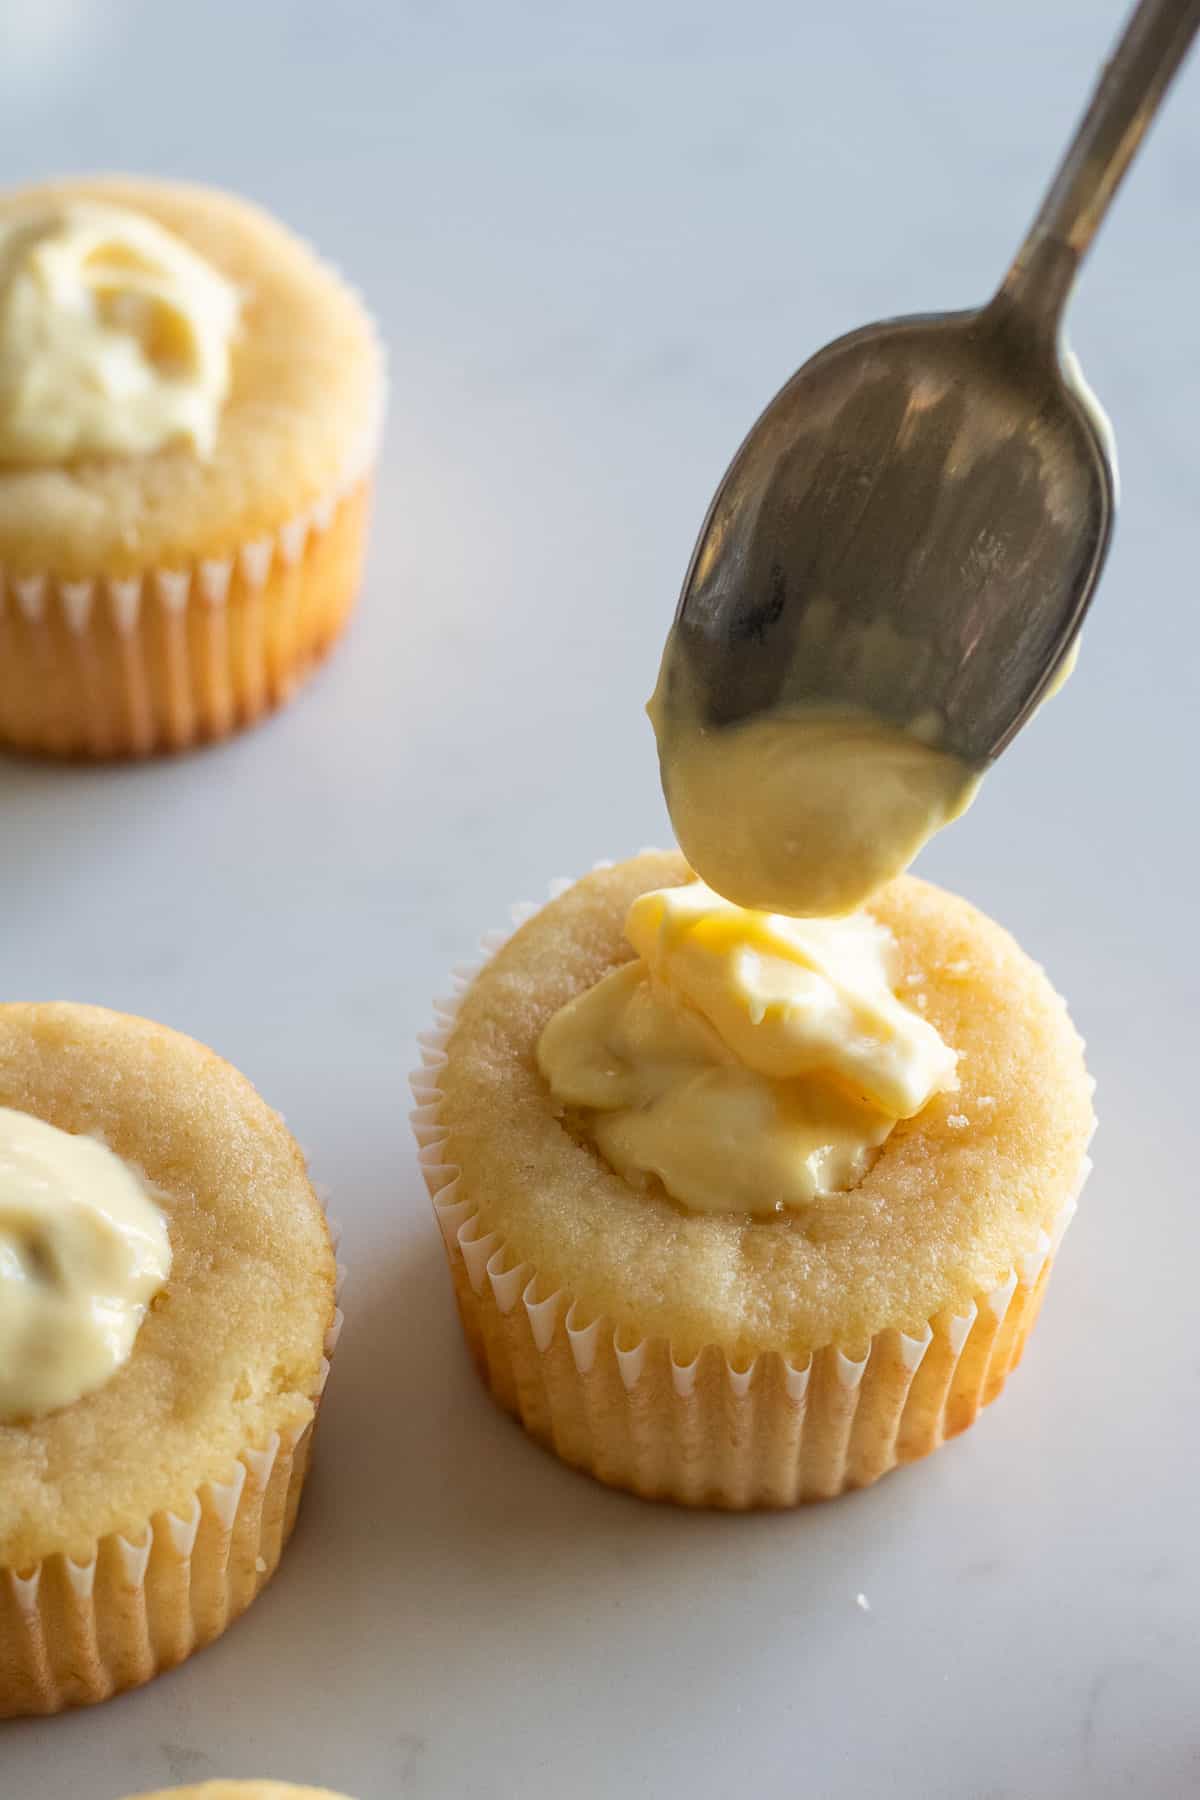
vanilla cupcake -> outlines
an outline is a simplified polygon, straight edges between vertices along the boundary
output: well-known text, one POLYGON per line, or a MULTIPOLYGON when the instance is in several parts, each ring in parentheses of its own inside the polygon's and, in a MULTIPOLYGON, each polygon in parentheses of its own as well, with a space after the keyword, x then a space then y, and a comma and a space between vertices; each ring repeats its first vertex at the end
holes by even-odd
POLYGON ((248 202, 197 186, 115 177, 57 181, 0 195, 0 744, 59 755, 142 755, 222 737, 281 703, 340 634, 359 584, 383 394, 382 358, 371 322, 355 295, 306 245, 248 202))
POLYGON ((158 1025, 85 1005, 4 1005, 0 1007, 0 1717, 58 1711, 144 1682, 217 1637, 253 1600, 273 1574, 294 1524, 337 1325, 334 1260, 326 1222, 293 1139, 241 1075, 204 1047, 158 1025))
POLYGON ((126 1800, 350 1800, 346 1797, 329 1790, 295 1786, 274 1781, 252 1781, 216 1780, 186 1787, 163 1790, 137 1796, 129 1796, 126 1800))
POLYGON ((969 1426, 1018 1362, 1087 1167, 1092 1087, 1068 1013, 1043 974, 1002 930, 963 901, 908 876, 891 882, 849 921, 796 921, 740 912, 703 888, 676 854, 647 853, 570 886, 491 954, 427 1040, 413 1119, 470 1349, 493 1396, 563 1460, 643 1496, 735 1508, 783 1506, 864 1485, 969 1426))

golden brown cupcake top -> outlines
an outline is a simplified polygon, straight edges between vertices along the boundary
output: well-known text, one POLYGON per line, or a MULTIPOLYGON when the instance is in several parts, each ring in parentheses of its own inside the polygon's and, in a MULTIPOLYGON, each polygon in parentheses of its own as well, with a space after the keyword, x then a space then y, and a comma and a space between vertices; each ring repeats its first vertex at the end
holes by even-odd
POLYGON ((172 1251, 170 1277, 142 1323, 128 1360, 100 1388, 56 1412, 23 1423, 0 1425, 0 1564, 22 1569, 57 1551, 85 1558, 98 1538, 112 1532, 139 1532, 146 1518, 165 1510, 185 1516, 200 1485, 229 1479, 242 1448, 305 1429, 322 1379, 325 1335, 334 1315, 335 1266, 326 1224, 297 1147, 278 1117, 231 1066, 193 1040, 149 1022, 86 1005, 0 1005, 0 1102, 74 1133, 93 1133, 144 1176, 166 1216, 172 1251))
POLYGON ((382 377, 381 356, 371 321, 353 292, 306 244, 250 202, 202 186, 114 176, 58 180, 0 194, 0 224, 58 207, 88 203, 128 209, 167 229, 237 290, 242 300, 231 355, 230 381, 211 454, 202 457, 187 443, 174 442, 142 455, 87 455, 60 466, 7 466, 0 470, 0 559, 11 576, 50 572, 65 577, 132 574, 147 566, 172 567, 230 553, 331 496, 351 471, 347 463, 364 462, 378 425, 382 377))
POLYGON ((1091 1090, 1079 1038, 1050 982, 1005 932, 964 901, 913 878, 900 878, 873 896, 868 909, 897 940, 896 985, 958 1054, 959 1090, 936 1096, 916 1117, 899 1123, 859 1186, 810 1208, 772 1218, 688 1213, 660 1190, 632 1188, 560 1114, 535 1059, 540 1032, 556 1009, 632 957, 622 926, 635 896, 691 877, 678 854, 647 853, 581 881, 529 921, 489 962, 465 995, 447 1046, 439 1118, 449 1136, 438 1157, 461 1170, 456 1199, 478 1207, 482 1229, 501 1234, 510 1264, 527 1263, 545 1295, 559 1287, 578 1301, 581 1318, 604 1316, 632 1333, 667 1337, 681 1355, 714 1341, 735 1354, 771 1347, 798 1356, 832 1342, 851 1352, 887 1325, 920 1332, 929 1318, 1005 1281, 1017 1260, 1033 1252, 1075 1194, 1092 1125, 1091 1090))

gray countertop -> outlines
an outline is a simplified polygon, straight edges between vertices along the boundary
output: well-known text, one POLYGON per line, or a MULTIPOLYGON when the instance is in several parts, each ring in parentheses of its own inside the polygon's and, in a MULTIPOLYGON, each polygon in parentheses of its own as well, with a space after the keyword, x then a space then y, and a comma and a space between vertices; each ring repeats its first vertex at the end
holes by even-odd
POLYGON ((414 1035, 478 934, 552 878, 667 837, 644 703, 687 554, 712 488, 744 427, 792 367, 833 333, 882 313, 972 303, 999 277, 1120 15, 1118 0, 797 4, 611 0, 612 4, 143 4, 3 0, 0 124, 7 180, 78 167, 120 167, 209 179, 265 201, 355 276, 390 342, 393 394, 368 582, 351 638, 295 706, 247 738, 179 761, 96 772, 0 761, 0 993, 86 999, 154 1016, 214 1044, 284 1110, 343 1218, 347 1317, 307 1507, 278 1581, 220 1644, 148 1689, 85 1714, 0 1727, 3 1800, 94 1800, 208 1775, 265 1774, 327 1784, 364 1800, 653 1796, 940 1800, 1186 1794, 1200 1787, 1195 1290, 1200 1224, 1195 1188, 1200 962, 1196 947, 1200 456, 1200 65, 1186 76, 1101 237, 1073 313, 1074 343, 1117 428, 1125 488, 1118 538, 1076 675, 920 866, 1008 923, 1069 996, 1099 1078, 1097 1164, 1026 1363, 1001 1403, 961 1442, 860 1496, 795 1515, 733 1519, 645 1507, 562 1470, 491 1409, 468 1366, 405 1120, 414 1035))

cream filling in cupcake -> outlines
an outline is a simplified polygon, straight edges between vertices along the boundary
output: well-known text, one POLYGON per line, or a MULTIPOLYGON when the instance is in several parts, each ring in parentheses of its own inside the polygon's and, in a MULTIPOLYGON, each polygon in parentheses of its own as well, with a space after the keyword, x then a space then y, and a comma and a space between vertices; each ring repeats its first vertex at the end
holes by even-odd
POLYGON ((73 201, 0 221, 0 462, 33 465, 66 462, 85 455, 143 455, 181 441, 201 456, 211 453, 230 386, 231 345, 241 305, 237 289, 202 257, 159 223, 130 209, 87 201, 73 201))
POLYGON ((172 1261, 166 1221, 131 1168, 96 1138, 66 1132, 30 1114, 0 1106, 0 1424, 39 1416, 67 1405, 102 1386, 128 1358, 151 1301, 166 1283, 172 1261))
POLYGON ((896 998, 891 979, 893 943, 885 927, 865 913, 830 920, 800 919, 742 909, 695 882, 643 894, 630 906, 625 935, 639 955, 560 1008, 538 1041, 538 1063, 559 1105, 579 1112, 582 1128, 616 1172, 638 1185, 656 1177, 672 1197, 693 1210, 771 1214, 853 1188, 899 1119, 915 1117, 934 1095, 955 1085, 956 1057, 931 1024, 896 998))

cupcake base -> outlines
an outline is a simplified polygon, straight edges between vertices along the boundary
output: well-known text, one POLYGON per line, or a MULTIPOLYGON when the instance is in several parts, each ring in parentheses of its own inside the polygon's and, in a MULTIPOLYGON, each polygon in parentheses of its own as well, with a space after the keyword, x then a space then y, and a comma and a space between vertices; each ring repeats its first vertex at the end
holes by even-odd
POLYGON ((49 575, 0 576, 0 745, 36 754, 93 759, 138 757, 210 743, 255 722, 286 700, 341 634, 360 583, 371 490, 370 478, 362 478, 264 539, 186 570, 150 570, 132 577, 62 582, 49 575))
POLYGON ((436 1144, 421 1156, 445 1242, 462 1324, 477 1370, 496 1401, 560 1459, 605 1483, 650 1499, 734 1510, 789 1507, 868 1485, 893 1468, 926 1455, 965 1429, 1000 1392, 1019 1360, 1041 1304, 1057 1244, 1075 1206, 1065 1210, 1055 1234, 1001 1286, 977 1299, 965 1314, 940 1313, 918 1337, 891 1330, 877 1334, 860 1358, 829 1346, 799 1365, 772 1351, 739 1368, 715 1345, 682 1364, 664 1340, 624 1341, 608 1320, 583 1322, 568 1293, 539 1294, 538 1278, 512 1260, 492 1234, 478 1234, 474 1207, 455 1200, 455 1172, 438 1163, 436 1144))
POLYGON ((275 1439, 261 1452, 244 1452, 229 1482, 203 1488, 186 1515, 159 1514, 138 1543, 114 1535, 103 1540, 90 1560, 82 1564, 58 1554, 28 1572, 0 1572, 0 1717, 55 1713, 68 1707, 95 1703, 151 1679, 217 1638, 250 1604, 274 1572, 294 1524, 309 1457, 312 1427, 290 1446, 275 1439))
MULTIPOLYGON (((184 1512, 158 1512, 135 1537, 110 1533, 83 1562, 58 1553, 26 1569, 0 1568, 0 1718, 53 1714, 70 1707, 93 1704, 148 1681, 215 1640, 251 1604, 275 1572, 295 1524, 316 1427, 316 1414, 291 1441, 274 1434, 264 1447, 242 1450, 226 1481, 205 1483, 184 1512)), ((338 1311, 328 1333, 321 1382, 322 1393, 343 1317, 338 1311)))
MULTIPOLYGON (((608 1319, 584 1316, 571 1292, 550 1285, 480 1218, 478 1203, 459 1194, 459 1170, 447 1160, 439 1078, 459 1001, 441 1002, 435 1028, 422 1036, 423 1067, 412 1076, 419 1159, 444 1240, 465 1337, 481 1378, 499 1404, 563 1461, 642 1498, 733 1510, 789 1507, 867 1486, 898 1465, 918 1459, 970 1426, 1016 1368, 1041 1305, 1054 1257, 1091 1164, 1084 1160, 1076 1191, 1035 1247, 994 1289, 977 1294, 964 1312, 938 1312, 917 1335, 885 1329, 853 1353, 831 1344, 798 1363, 771 1349, 739 1366, 716 1344, 681 1362, 666 1339, 627 1336, 608 1319)), ((491 955, 507 936, 498 932, 483 944, 491 955)), ((524 906, 513 913, 518 925, 538 909, 524 906)), ((460 995, 476 971, 459 975, 460 995)))

